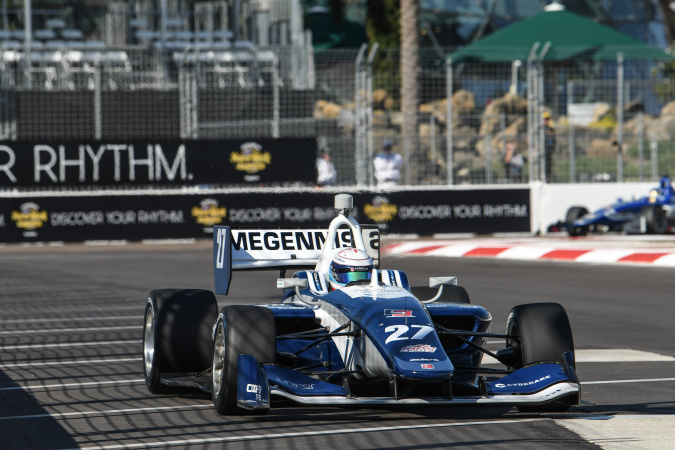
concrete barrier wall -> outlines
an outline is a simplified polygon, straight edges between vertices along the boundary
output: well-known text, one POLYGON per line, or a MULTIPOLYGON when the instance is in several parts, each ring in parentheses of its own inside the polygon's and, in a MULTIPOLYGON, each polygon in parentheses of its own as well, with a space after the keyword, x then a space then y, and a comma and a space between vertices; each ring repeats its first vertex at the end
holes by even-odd
POLYGON ((658 183, 586 184, 550 184, 534 183, 508 186, 463 186, 396 189, 388 191, 352 188, 314 189, 246 189, 122 191, 101 191, 34 193, 0 192, 0 243, 61 241, 170 239, 209 237, 213 225, 230 225, 236 227, 313 227, 326 225, 334 215, 333 198, 336 193, 346 192, 354 195, 354 215, 363 223, 376 224, 383 233, 419 235, 520 233, 545 234, 550 225, 565 219, 567 208, 576 205, 583 206, 592 211, 612 203, 620 197, 628 199, 646 196, 658 183))

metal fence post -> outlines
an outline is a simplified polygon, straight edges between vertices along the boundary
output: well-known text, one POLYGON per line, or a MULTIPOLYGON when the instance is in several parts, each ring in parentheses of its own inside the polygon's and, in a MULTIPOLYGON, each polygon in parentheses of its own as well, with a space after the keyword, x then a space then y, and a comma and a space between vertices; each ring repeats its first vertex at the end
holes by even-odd
POLYGON ((655 182, 658 178, 658 143, 656 135, 652 133, 650 136, 650 149, 651 171, 651 180, 655 182))
POLYGON ((624 88, 624 64, 623 66, 624 56, 622 53, 618 53, 617 56, 617 182, 623 182, 623 120, 624 88))
POLYGON ((379 48, 379 43, 375 42, 371 48, 367 59, 366 76, 366 107, 365 122, 367 143, 366 144, 366 157, 365 164, 368 183, 371 187, 374 183, 374 169, 372 161, 374 157, 373 114, 373 71, 372 67, 374 58, 379 48))
POLYGON ((452 106, 453 88, 453 74, 452 61, 449 57, 446 61, 446 97, 447 101, 446 122, 447 126, 446 133, 446 137, 447 155, 446 160, 447 182, 448 185, 454 185, 453 140, 453 110, 452 106))
POLYGON ((501 138, 502 147, 502 151, 504 151, 505 153, 506 147, 506 143, 507 139, 506 134, 505 128, 506 130, 506 118, 505 114, 501 113, 499 116, 499 122, 501 138))
POLYGON ((639 181, 642 182, 644 181, 644 127, 644 117, 642 112, 638 112, 638 140, 639 174, 639 181))
POLYGON ((276 54, 273 61, 272 74, 273 104, 273 119, 271 125, 271 134, 273 138, 280 138, 280 133, 279 127, 280 125, 280 89, 279 66, 279 61, 276 54))
POLYGON ((355 144, 355 154, 354 161, 355 165, 356 185, 365 185, 367 172, 364 163, 364 157, 366 144, 365 117, 366 112, 364 94, 365 85, 364 80, 365 73, 362 66, 364 54, 367 48, 367 44, 363 44, 358 53, 355 64, 355 144))
POLYGON ((569 170, 570 182, 574 183, 576 179, 576 165, 575 142, 575 132, 573 124, 569 123, 568 127, 569 149, 569 166, 570 164, 569 170))
POLYGON ((546 164, 545 127, 543 126, 544 100, 544 74, 543 65, 541 62, 537 62, 537 95, 538 113, 536 119, 539 132, 539 155, 540 167, 539 171, 540 179, 546 183, 551 182, 546 177, 547 169, 546 164))
POLYGON ((541 164, 540 167, 540 179, 547 183, 551 181, 546 179, 547 170, 551 170, 552 174, 552 168, 547 169, 546 162, 545 129, 543 125, 543 118, 544 90, 545 74, 543 60, 551 45, 551 42, 546 42, 537 58, 537 90, 536 97, 537 95, 538 112, 536 119, 539 132, 539 160, 541 164))
POLYGON ((198 97, 197 90, 196 65, 182 61, 179 67, 179 81, 178 85, 180 102, 180 135, 181 139, 198 139, 197 108, 198 97))
POLYGON ((574 137, 574 125, 569 117, 571 109, 571 105, 574 101, 573 94, 574 96, 574 84, 572 80, 568 80, 567 85, 567 101, 568 123, 569 155, 569 179, 570 183, 574 183, 576 178, 575 169, 576 169, 574 137))
POLYGON ((102 86, 101 67, 99 61, 96 61, 94 65, 94 136, 96 140, 102 140, 102 86))
POLYGON ((436 130, 436 117, 433 113, 430 117, 430 145, 431 161, 434 166, 437 164, 437 153, 436 130))
POLYGON ((537 107, 535 95, 536 89, 536 70, 534 62, 537 50, 540 44, 535 42, 531 50, 527 63, 527 100, 528 104, 527 111, 528 116, 527 120, 529 175, 529 181, 531 182, 537 179, 538 157, 536 136, 538 107, 537 107))
POLYGON ((493 179, 492 170, 492 149, 491 140, 492 136, 488 133, 485 137, 485 146, 486 150, 485 154, 486 162, 485 170, 486 184, 492 184, 492 177, 493 179))

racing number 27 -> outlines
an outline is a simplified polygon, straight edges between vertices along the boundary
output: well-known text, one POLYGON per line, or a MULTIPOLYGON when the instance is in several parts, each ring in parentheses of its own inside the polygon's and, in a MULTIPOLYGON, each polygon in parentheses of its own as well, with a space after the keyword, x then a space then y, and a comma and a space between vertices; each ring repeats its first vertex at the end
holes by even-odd
POLYGON ((417 340, 422 339, 426 336, 432 331, 433 331, 433 327, 426 325, 410 325, 414 329, 418 329, 416 333, 411 337, 406 336, 406 333, 409 331, 410 327, 406 325, 393 325, 385 328, 385 333, 393 333, 386 339, 385 344, 393 341, 410 339, 411 340, 417 340))

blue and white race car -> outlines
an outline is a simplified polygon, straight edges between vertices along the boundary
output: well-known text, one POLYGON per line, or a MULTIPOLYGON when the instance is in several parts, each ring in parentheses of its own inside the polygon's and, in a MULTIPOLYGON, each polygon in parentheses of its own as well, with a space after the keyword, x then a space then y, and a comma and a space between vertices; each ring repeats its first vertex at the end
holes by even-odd
POLYGON ((570 236, 582 236, 594 231, 624 231, 632 233, 666 234, 670 229, 671 222, 675 221, 675 192, 667 175, 661 178, 659 187, 651 190, 649 195, 635 200, 627 201, 619 200, 615 203, 590 213, 587 208, 580 206, 572 206, 567 210, 565 222, 554 225, 555 229, 565 229, 570 236))
POLYGON ((458 285, 455 277, 429 277, 429 287, 412 287, 403 271, 380 269, 379 233, 376 228, 361 227, 348 213, 353 206, 351 195, 339 194, 334 201, 338 214, 327 229, 296 230, 262 229, 237 230, 222 226, 214 228, 214 266, 216 293, 227 295, 233 271, 279 269, 281 274, 275 285, 284 292, 280 303, 253 305, 228 305, 219 310, 214 292, 196 289, 158 289, 150 292, 145 311, 143 355, 146 386, 154 394, 192 386, 210 393, 216 410, 221 414, 264 414, 279 400, 307 405, 367 406, 456 405, 509 405, 536 411, 562 411, 580 403, 580 384, 576 374, 572 331, 564 308, 556 303, 533 303, 512 307, 504 335, 490 332, 492 316, 485 308, 471 304, 465 289, 458 285), (493 353, 485 348, 487 339, 504 339, 504 348, 493 353), (503 366, 481 365, 485 354, 503 366), (287 278, 286 269, 298 270, 287 278))

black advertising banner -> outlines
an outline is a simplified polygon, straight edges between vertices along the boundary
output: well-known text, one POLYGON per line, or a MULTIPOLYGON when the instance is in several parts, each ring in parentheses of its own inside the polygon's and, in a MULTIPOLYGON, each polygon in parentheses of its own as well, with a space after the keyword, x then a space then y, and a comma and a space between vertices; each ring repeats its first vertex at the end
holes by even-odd
MULTIPOLYGON (((336 214, 333 206, 335 193, 316 190, 259 190, 252 192, 217 190, 206 190, 195 193, 163 193, 159 191, 113 195, 102 194, 61 196, 8 195, 0 197, 0 242, 81 242, 91 240, 122 240, 211 238, 213 225, 229 225, 235 228, 291 228, 312 227, 325 228, 336 214)), ((353 191, 355 209, 351 213, 360 223, 377 225, 383 233, 412 233, 428 236, 438 233, 466 233, 487 234, 499 232, 530 232, 530 210, 529 189, 494 189, 458 190, 449 189, 398 191, 386 194, 375 191, 353 191)))
POLYGON ((364 223, 376 223, 382 232, 417 234, 424 236, 441 233, 464 233, 487 234, 499 232, 530 232, 530 189, 477 189, 473 190, 457 189, 442 190, 400 191, 384 194, 375 192, 356 196, 362 216, 360 220, 364 223))
POLYGON ((256 184, 295 182, 314 183, 316 178, 316 140, 308 138, 285 139, 233 140, 155 141, 108 142, 104 141, 78 142, 8 141, 0 142, 0 187, 123 186, 151 186, 233 184, 256 184))

